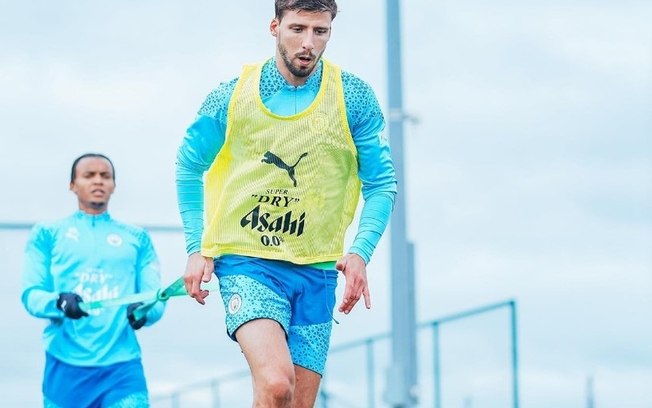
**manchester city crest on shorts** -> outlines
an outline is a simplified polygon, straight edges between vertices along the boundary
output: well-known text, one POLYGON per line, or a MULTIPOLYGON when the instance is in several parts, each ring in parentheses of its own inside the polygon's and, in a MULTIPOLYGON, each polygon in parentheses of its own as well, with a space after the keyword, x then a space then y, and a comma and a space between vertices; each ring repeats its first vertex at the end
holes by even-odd
POLYGON ((242 304, 242 300, 239 294, 233 294, 229 300, 228 305, 228 311, 230 314, 234 314, 238 312, 242 304))

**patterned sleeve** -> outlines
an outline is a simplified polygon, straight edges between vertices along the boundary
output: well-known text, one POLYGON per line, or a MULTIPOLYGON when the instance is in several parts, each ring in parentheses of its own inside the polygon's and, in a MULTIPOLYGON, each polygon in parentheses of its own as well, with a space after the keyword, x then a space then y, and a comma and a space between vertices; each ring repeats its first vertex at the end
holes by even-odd
POLYGON ((385 125, 385 121, 375 94, 369 85, 352 74, 342 72, 343 87, 348 120, 358 157, 359 174, 362 184, 362 192, 364 200, 357 232, 349 252, 358 254, 368 263, 389 221, 395 199, 397 182, 388 144, 383 132, 385 125))
POLYGON ((238 78, 231 81, 223 83, 208 95, 201 107, 195 120, 189 127, 177 153, 176 168, 176 182, 178 206, 183 224, 186 243, 186 252, 190 254, 199 251, 201 247, 201 238, 203 230, 203 175, 211 165, 224 143, 226 126, 226 116, 230 99, 238 78))

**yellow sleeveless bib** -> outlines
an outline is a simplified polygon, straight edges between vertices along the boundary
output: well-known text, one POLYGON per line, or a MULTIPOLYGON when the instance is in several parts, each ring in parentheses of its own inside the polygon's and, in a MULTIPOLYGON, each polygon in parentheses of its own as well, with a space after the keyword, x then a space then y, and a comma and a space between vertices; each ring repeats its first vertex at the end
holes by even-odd
POLYGON ((202 242, 202 255, 215 257, 226 254, 236 254, 305 264, 337 260, 342 255, 344 235, 353 218, 360 192, 357 163, 357 152, 347 123, 340 69, 323 59, 322 82, 318 94, 310 106, 300 113, 289 116, 278 116, 264 106, 259 94, 259 84, 263 64, 245 66, 236 86, 228 108, 225 143, 205 176, 205 190, 206 226, 202 242))

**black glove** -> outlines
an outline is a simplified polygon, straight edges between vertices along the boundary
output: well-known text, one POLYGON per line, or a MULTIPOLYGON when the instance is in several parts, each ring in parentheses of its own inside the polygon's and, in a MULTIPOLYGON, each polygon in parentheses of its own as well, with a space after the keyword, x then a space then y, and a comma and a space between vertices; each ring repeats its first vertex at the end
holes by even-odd
POLYGON ((146 315, 137 320, 134 315, 134 311, 140 306, 143 305, 143 302, 132 303, 132 304, 128 305, 127 310, 127 316, 130 326, 135 330, 137 330, 144 326, 146 322, 146 315))
POLYGON ((73 293, 65 292, 67 293, 60 293, 59 297, 56 304, 57 308, 63 311, 66 317, 73 319, 78 319, 82 317, 88 316, 88 313, 81 309, 79 304, 84 301, 79 294, 73 293))

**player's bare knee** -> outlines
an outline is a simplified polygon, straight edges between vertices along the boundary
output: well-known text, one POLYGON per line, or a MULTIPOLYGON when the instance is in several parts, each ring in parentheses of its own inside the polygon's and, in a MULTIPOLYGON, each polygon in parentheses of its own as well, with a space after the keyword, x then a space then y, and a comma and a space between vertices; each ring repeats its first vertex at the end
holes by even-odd
POLYGON ((277 375, 266 378, 262 384, 256 383, 261 393, 267 397, 266 399, 274 402, 274 406, 282 407, 289 406, 294 394, 295 384, 293 376, 277 375))

